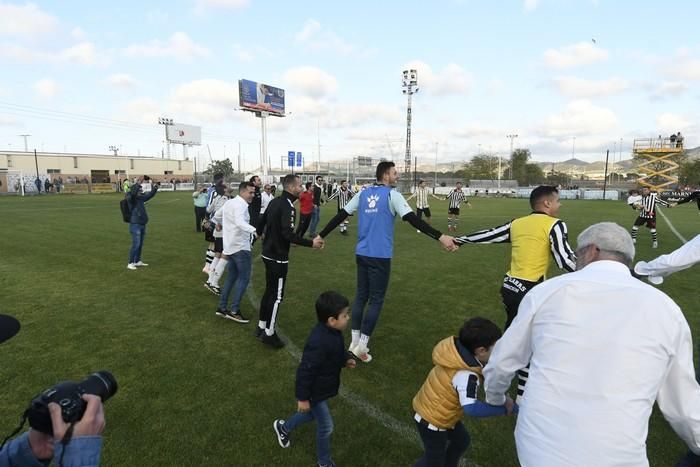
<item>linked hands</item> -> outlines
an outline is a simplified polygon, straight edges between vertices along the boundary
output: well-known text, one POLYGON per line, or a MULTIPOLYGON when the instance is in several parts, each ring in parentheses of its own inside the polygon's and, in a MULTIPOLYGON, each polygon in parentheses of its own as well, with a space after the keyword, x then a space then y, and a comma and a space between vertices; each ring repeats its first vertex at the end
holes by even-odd
POLYGON ((454 237, 447 235, 444 234, 440 236, 439 240, 443 247, 446 251, 453 252, 457 250, 458 248, 454 241, 454 237))
POLYGON ((316 249, 323 249, 325 245, 325 240, 319 235, 317 235, 313 240, 313 248, 316 249))

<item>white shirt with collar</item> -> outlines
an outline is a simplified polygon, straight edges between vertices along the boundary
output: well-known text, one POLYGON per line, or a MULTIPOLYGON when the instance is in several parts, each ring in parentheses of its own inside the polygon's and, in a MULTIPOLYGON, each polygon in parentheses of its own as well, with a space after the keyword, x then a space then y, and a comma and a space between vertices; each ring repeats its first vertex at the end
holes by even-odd
POLYGON ((251 235, 257 230, 249 224, 250 216, 248 210, 248 203, 239 196, 236 197, 226 202, 221 208, 217 210, 213 218, 215 224, 222 225, 223 239, 223 254, 230 255, 242 250, 251 251, 251 235))
POLYGON ((274 194, 263 191, 261 195, 261 206, 260 215, 262 215, 265 211, 269 203, 274 199, 274 194))
POLYGON ((515 434, 519 461, 523 467, 647 467, 646 444, 649 418, 655 401, 672 427, 694 452, 700 453, 700 387, 696 381, 692 358, 693 346, 689 326, 679 307, 664 293, 632 277, 627 267, 618 262, 604 260, 590 263, 581 270, 557 277, 538 285, 525 295, 516 318, 496 345, 484 370, 486 402, 500 406, 516 371, 530 363, 529 378, 520 407, 515 434))
POLYGON ((668 254, 660 256, 655 259, 648 262, 641 261, 636 264, 634 269, 637 274, 646 275, 649 281, 657 285, 663 282, 663 278, 671 274, 688 268, 700 262, 700 235, 698 235, 676 250, 668 254))

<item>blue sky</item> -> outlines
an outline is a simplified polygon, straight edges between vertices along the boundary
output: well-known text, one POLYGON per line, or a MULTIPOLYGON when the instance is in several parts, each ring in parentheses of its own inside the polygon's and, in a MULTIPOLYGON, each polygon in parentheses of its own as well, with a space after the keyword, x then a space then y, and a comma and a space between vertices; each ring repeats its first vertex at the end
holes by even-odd
POLYGON ((106 153, 110 145, 121 146, 123 154, 161 154, 164 129, 156 124, 159 115, 203 127, 203 147, 189 149, 189 155, 219 158, 236 154, 240 142, 247 171, 259 163, 260 120, 238 109, 237 79, 246 78, 286 89, 288 117, 268 120, 268 150, 274 167, 288 150, 302 151, 308 159, 317 160, 320 138, 321 161, 345 159, 359 155, 404 158, 406 101, 401 91, 401 70, 418 68, 420 91, 413 97, 413 153, 421 160, 434 160, 437 142, 441 161, 465 161, 480 150, 505 155, 510 147, 506 134, 518 133, 514 146, 530 148, 536 160, 562 161, 574 155, 585 160, 601 160, 606 149, 617 150, 622 138, 622 158, 628 157, 633 139, 683 131, 688 146, 697 146, 700 69, 700 40, 693 34, 700 11, 699 2, 667 1, 661 6, 655 2, 568 0, 401 2, 295 2, 243 0, 187 0, 164 2, 17 2, 0 0, 0 149, 23 149, 22 133, 31 133, 30 146, 38 149, 106 153))

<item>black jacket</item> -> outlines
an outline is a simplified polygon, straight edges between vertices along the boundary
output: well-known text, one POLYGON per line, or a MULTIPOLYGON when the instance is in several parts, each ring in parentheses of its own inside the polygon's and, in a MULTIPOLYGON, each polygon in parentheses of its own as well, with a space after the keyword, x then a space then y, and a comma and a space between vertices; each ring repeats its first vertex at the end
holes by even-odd
POLYGON ((289 257, 290 242, 304 246, 312 247, 312 241, 299 236, 295 232, 295 226, 296 210, 293 203, 297 198, 285 190, 281 196, 273 199, 268 205, 264 213, 257 224, 257 232, 259 236, 264 234, 262 253, 264 258, 280 261, 287 262, 289 257))
POLYGON ((257 226, 261 209, 261 192, 259 187, 255 187, 255 191, 254 196, 248 208, 250 219, 250 224, 253 226, 257 226))
POLYGON ((298 401, 305 401, 320 402, 337 395, 340 383, 340 377, 341 369, 346 366, 346 361, 352 357, 346 352, 342 332, 327 326, 325 323, 317 323, 311 332, 305 345, 301 361, 297 370, 295 396, 298 401))
POLYGON ((322 187, 317 186, 319 185, 314 184, 313 187, 313 194, 314 196, 313 201, 314 205, 319 206, 322 204, 322 199, 323 191, 322 187))

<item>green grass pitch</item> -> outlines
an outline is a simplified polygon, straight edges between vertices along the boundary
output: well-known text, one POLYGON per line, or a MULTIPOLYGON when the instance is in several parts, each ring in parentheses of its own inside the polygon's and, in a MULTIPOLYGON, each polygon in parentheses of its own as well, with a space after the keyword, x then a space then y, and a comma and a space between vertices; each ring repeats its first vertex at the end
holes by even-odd
MULTIPOLYGON (((272 421, 295 411, 294 378, 297 361, 291 348, 274 352, 251 336, 265 281, 257 244, 254 249, 253 279, 242 311, 254 320, 245 326, 214 316, 217 299, 202 287, 205 240, 194 232, 193 206, 189 193, 159 193, 148 205, 150 220, 142 256, 151 266, 134 272, 126 269, 130 237, 118 209, 119 195, 14 197, 0 197, 0 312, 16 316, 23 323, 20 334, 1 346, 0 433, 10 433, 32 396, 62 379, 79 379, 100 368, 114 372, 120 391, 105 404, 107 421, 102 459, 104 466, 314 465, 314 425, 307 425, 294 432, 291 449, 281 450, 272 430, 272 421)), ((505 317, 498 290, 509 260, 509 245, 465 246, 455 253, 443 252, 438 243, 418 233, 409 225, 397 220, 391 280, 382 315, 370 345, 375 361, 343 372, 344 395, 330 401, 335 424, 332 445, 333 459, 341 466, 409 466, 421 453, 412 421, 411 401, 431 367, 431 352, 435 342, 456 332, 465 318, 481 314, 502 325, 505 317)), ((350 236, 331 233, 322 252, 300 247, 292 248, 289 279, 279 321, 283 333, 299 350, 315 320, 313 302, 320 292, 333 288, 353 299, 355 282, 354 254, 356 219, 351 217, 350 236)), ((506 417, 465 421, 473 441, 467 455, 470 465, 502 467, 517 466, 513 435, 515 419, 506 417)), ((565 201, 559 216, 567 222, 571 244, 584 227, 604 219, 630 227, 635 215, 623 202, 565 201)), ((462 233, 499 224, 530 212, 526 200, 474 199, 472 209, 463 209, 459 229, 462 233)), ((649 427, 648 452, 652 466, 671 466, 686 449, 656 410, 649 427)), ((698 287, 700 267, 671 277, 660 287, 682 307, 693 330, 698 330, 698 287)), ((650 259, 682 244, 660 216, 659 227, 660 249, 652 250, 648 230, 640 230, 637 259, 650 259)), ((691 205, 664 211, 681 235, 691 239, 700 229, 697 209, 691 205)), ((446 204, 432 200, 433 226, 446 230, 446 204)), ((322 225, 335 213, 335 203, 323 207, 322 225)))

